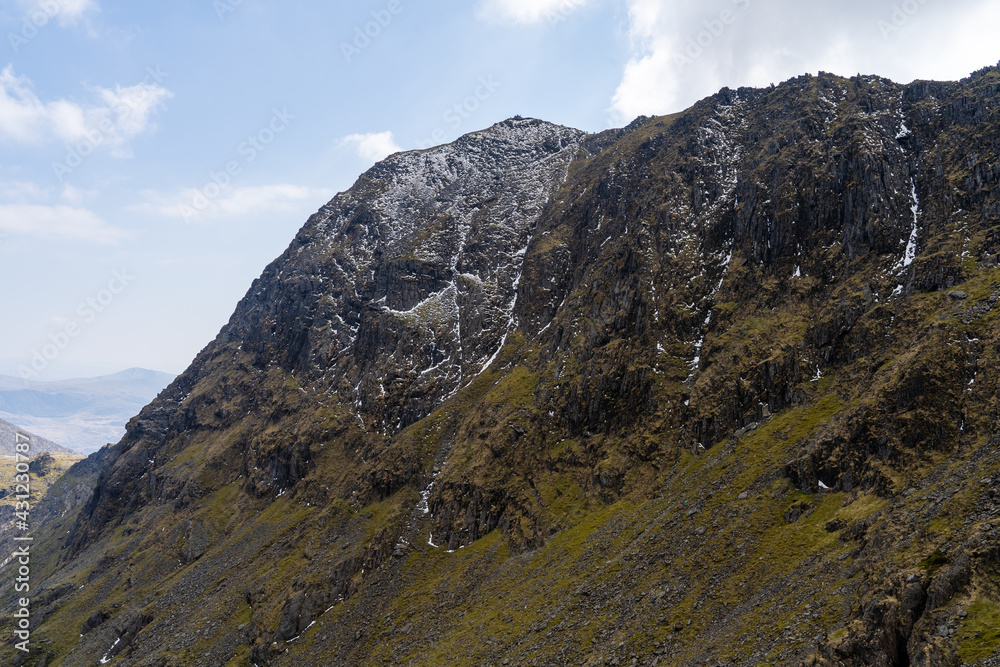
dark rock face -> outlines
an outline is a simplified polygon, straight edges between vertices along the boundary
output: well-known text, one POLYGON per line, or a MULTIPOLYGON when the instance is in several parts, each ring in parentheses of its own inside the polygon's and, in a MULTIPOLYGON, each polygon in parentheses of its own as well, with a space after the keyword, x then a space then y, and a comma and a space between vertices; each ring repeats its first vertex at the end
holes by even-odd
POLYGON ((534 120, 512 119, 446 147, 391 156, 317 213, 249 291, 222 332, 104 455, 96 487, 71 528, 52 590, 79 570, 90 588, 129 599, 110 619, 74 618, 91 629, 64 664, 82 664, 105 653, 119 631, 131 665, 188 660, 284 665, 321 655, 331 664, 433 663, 590 664, 707 664, 725 654, 736 664, 949 665, 982 649, 959 644, 973 594, 995 599, 997 495, 1000 341, 1000 232, 1000 71, 990 67, 961 82, 897 84, 877 77, 806 76, 768 89, 726 89, 677 116, 639 119, 627 128, 592 135, 534 120), (212 649, 188 639, 197 622, 211 629, 212 649), (212 592, 197 611, 187 597, 193 590, 212 592), (192 614, 178 635, 178 608, 192 614), (221 622, 222 605, 239 621, 221 622))
POLYGON ((81 635, 85 635, 94 630, 110 618, 110 615, 102 611, 95 611, 87 620, 81 629, 81 635))
POLYGON ((29 464, 29 472, 42 477, 47 475, 52 471, 53 459, 50 454, 46 452, 32 460, 29 464))
POLYGON ((581 132, 531 120, 506 122, 445 147, 394 156, 370 170, 352 190, 337 198, 310 220, 286 254, 268 269, 236 311, 222 339, 237 342, 263 366, 275 361, 324 387, 341 401, 355 403, 365 427, 391 434, 423 417, 481 372, 514 328, 513 314, 526 251, 544 206, 563 181, 584 136, 581 132))
MULTIPOLYGON (((257 375, 276 365, 313 386, 311 393, 353 408, 362 430, 391 435, 425 416, 482 372, 515 328, 513 315, 526 249, 545 204, 563 181, 585 134, 535 120, 511 120, 442 148, 396 155, 367 172, 352 190, 339 196, 310 219, 287 252, 264 271, 216 341, 160 397, 133 420, 85 514, 99 526, 127 514, 148 497, 177 497, 178 507, 201 494, 195 486, 169 490, 157 488, 156 457, 163 458, 166 438, 199 427, 196 401, 180 405, 209 371, 206 365, 230 345, 257 375)), ((286 442, 245 467, 249 483, 263 491, 290 487, 304 476, 311 452, 286 442)), ((240 394, 254 411, 253 389, 225 390, 223 399, 240 394)), ((214 417, 230 421, 232 416, 219 412, 214 417)))

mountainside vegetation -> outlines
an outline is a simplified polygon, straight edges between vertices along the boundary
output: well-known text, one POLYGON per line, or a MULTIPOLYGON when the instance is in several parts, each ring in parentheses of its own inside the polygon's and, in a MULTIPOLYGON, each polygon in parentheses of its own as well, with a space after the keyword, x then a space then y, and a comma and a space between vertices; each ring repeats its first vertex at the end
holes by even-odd
POLYGON ((129 423, 126 437, 69 470, 59 512, 52 511, 34 542, 33 654, 0 648, 5 665, 117 665, 770 665, 935 666, 1000 662, 1000 69, 990 66, 961 81, 900 84, 875 76, 803 76, 766 89, 725 89, 680 114, 638 119, 626 128, 593 135, 532 119, 514 118, 441 147, 390 156, 313 216, 249 291, 219 335, 165 391, 129 423))

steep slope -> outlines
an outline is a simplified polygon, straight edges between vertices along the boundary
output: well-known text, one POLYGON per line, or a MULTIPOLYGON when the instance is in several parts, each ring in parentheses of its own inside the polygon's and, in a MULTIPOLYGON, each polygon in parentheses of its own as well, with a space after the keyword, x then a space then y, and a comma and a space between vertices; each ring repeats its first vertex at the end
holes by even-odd
POLYGON ((207 665, 234 664, 740 664, 949 665, 986 659, 1000 646, 995 620, 1000 616, 998 369, 1000 276, 1000 70, 989 67, 960 82, 898 84, 876 77, 805 76, 768 89, 725 90, 675 117, 640 119, 625 129, 591 136, 538 121, 513 119, 448 146, 390 157, 320 211, 252 288, 220 335, 166 391, 130 423, 125 439, 107 452, 96 488, 71 529, 58 567, 47 565, 37 633, 51 664, 207 665))
MULTIPOLYGON (((64 473, 82 458, 79 454, 0 419, 0 567, 6 566, 11 561, 16 545, 15 537, 25 535, 15 524, 16 510, 21 509, 26 487, 31 506, 45 498, 62 477, 64 473), (27 451, 17 452, 18 444, 27 446, 27 451), (29 482, 25 486, 25 474, 29 482)), ((51 517, 45 512, 31 514, 31 523, 36 530, 43 528, 51 517)), ((96 480, 96 475, 85 484, 81 494, 89 497, 96 480)), ((52 491, 57 496, 62 494, 58 491, 52 491)))
POLYGON ((30 532, 19 530, 15 522, 18 497, 16 483, 17 470, 12 456, 0 469, 0 568, 15 559, 13 555, 19 545, 17 537, 46 534, 55 547, 49 550, 48 558, 54 563, 66 534, 66 530, 76 518, 75 512, 89 499, 96 483, 103 455, 96 454, 85 460, 79 454, 45 453, 33 457, 29 465, 30 493, 30 532))

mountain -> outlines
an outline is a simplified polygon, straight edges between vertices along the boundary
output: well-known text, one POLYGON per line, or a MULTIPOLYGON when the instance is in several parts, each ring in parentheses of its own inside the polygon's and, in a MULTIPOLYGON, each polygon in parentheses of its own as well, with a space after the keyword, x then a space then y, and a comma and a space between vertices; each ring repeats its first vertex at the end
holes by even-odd
POLYGON ((75 453, 69 449, 0 419, 0 456, 14 457, 16 450, 16 445, 20 442, 27 442, 30 447, 30 456, 39 453, 47 452, 52 453, 75 453), (21 439, 17 438, 18 433, 23 437, 21 439))
POLYGON ((131 422, 122 441, 85 462, 96 474, 92 493, 38 533, 32 656, 0 653, 13 664, 228 665, 989 665, 1000 661, 1000 430, 1000 69, 990 66, 961 81, 900 84, 875 76, 803 76, 769 88, 725 89, 677 115, 638 119, 626 128, 592 135, 533 119, 514 118, 440 148, 391 155, 321 209, 252 286, 214 342, 131 422))
MULTIPOLYGON (((15 513, 21 506, 18 501, 24 501, 24 487, 17 487, 25 481, 20 475, 28 475, 29 510, 37 508, 37 504, 45 499, 53 485, 62 480, 65 472, 83 458, 77 453, 0 419, 0 566, 6 566, 11 560, 18 544, 16 538, 25 534, 15 525, 15 513), (27 451, 16 451, 19 444, 28 446, 27 451)), ((89 498, 96 482, 95 472, 78 488, 75 509, 89 498)), ((36 527, 48 523, 52 516, 33 512, 30 517, 36 527)), ((57 502, 49 502, 53 512, 61 512, 69 508, 57 502)), ((66 493, 55 493, 52 497, 59 496, 65 500, 66 493)))
MULTIPOLYGON (((29 507, 44 498, 50 487, 71 467, 83 458, 77 453, 0 419, 0 566, 6 566, 17 545, 15 538, 22 533, 15 527, 15 511, 18 507, 18 500, 23 500, 24 489, 17 486, 25 481, 17 476, 27 474, 29 478, 28 488, 30 497, 29 507), (17 451, 18 444, 27 446, 27 450, 17 451)), ((89 497, 97 476, 92 474, 84 500, 89 497)), ((38 515, 32 515, 32 521, 39 519, 38 515)))
POLYGON ((126 422, 136 414, 173 380, 174 375, 135 368, 107 376, 51 382, 35 382, 8 376, 0 376, 0 418, 6 419, 86 453, 93 452, 109 443, 115 443, 124 435, 126 422))

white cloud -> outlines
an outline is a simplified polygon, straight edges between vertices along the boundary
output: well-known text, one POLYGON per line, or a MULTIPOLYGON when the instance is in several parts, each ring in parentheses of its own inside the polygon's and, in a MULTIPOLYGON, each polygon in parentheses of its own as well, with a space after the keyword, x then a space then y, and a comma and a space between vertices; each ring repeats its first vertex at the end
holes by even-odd
POLYGON ((0 182, 0 237, 11 235, 25 236, 49 240, 87 241, 102 244, 113 243, 129 237, 127 232, 112 225, 90 210, 82 206, 83 202, 96 196, 98 192, 78 189, 70 185, 65 186, 61 192, 57 192, 52 188, 25 181, 0 182))
POLYGON ((87 209, 68 206, 49 206, 29 204, 0 205, 0 232, 34 237, 49 240, 87 241, 103 244, 113 243, 127 237, 125 232, 112 226, 96 214, 87 209))
POLYGON ((915 0, 886 5, 860 0, 843 0, 837 3, 806 3, 789 0, 712 0, 702 3, 685 3, 662 0, 627 0, 632 54, 611 104, 614 122, 626 122, 641 114, 660 114, 679 111, 724 86, 766 86, 806 72, 828 71, 847 76, 859 73, 882 75, 903 83, 918 78, 955 79, 1000 60, 1000 43, 994 38, 1000 28, 1000 7, 992 0, 915 0))
POLYGON ((332 191, 325 189, 317 189, 287 184, 235 188, 230 194, 212 202, 224 216, 244 216, 257 212, 267 211, 272 212, 293 212, 298 210, 303 203, 317 203, 316 207, 327 202, 333 195, 332 191))
POLYGON ((221 218, 244 217, 269 213, 301 213, 303 207, 317 208, 331 198, 334 194, 331 190, 312 188, 287 184, 269 185, 219 189, 210 186, 200 189, 187 189, 173 195, 164 195, 151 191, 144 192, 146 202, 130 207, 132 211, 188 221, 221 218))
POLYGON ((129 87, 116 86, 115 90, 96 89, 106 106, 94 111, 94 115, 101 123, 106 119, 111 121, 113 145, 113 152, 120 157, 131 157, 131 152, 125 145, 127 141, 155 127, 150 117, 169 99, 174 95, 158 84, 140 83, 129 87))
POLYGON ((353 146, 361 158, 373 164, 392 154, 404 150, 395 142, 392 131, 378 133, 354 134, 345 137, 341 142, 340 146, 353 146))
POLYGON ((584 6, 588 0, 484 0, 480 9, 481 16, 487 20, 521 24, 531 24, 546 20, 550 22, 557 22, 567 17, 574 11, 584 6))
POLYGON ((22 0, 21 4, 24 6, 26 15, 37 24, 43 16, 48 20, 56 17, 62 25, 73 25, 88 12, 99 12, 99 7, 94 0, 22 0))
POLYGON ((51 193, 49 189, 40 186, 34 183, 22 181, 11 181, 7 182, 0 182, 0 200, 6 203, 34 203, 43 202, 48 199, 51 193))
POLYGON ((131 157, 130 140, 153 128, 151 117, 173 94, 158 84, 144 82, 130 87, 117 86, 114 90, 99 88, 93 89, 101 103, 85 106, 62 99, 44 103, 34 91, 31 81, 26 78, 16 76, 12 66, 7 66, 0 74, 0 139, 18 143, 38 143, 56 138, 72 145, 86 142, 92 148, 107 146, 116 157, 131 157))
POLYGON ((78 205, 89 199, 96 197, 99 193, 94 190, 83 190, 66 183, 60 195, 63 200, 71 204, 78 205))

